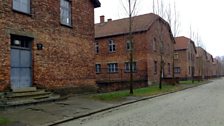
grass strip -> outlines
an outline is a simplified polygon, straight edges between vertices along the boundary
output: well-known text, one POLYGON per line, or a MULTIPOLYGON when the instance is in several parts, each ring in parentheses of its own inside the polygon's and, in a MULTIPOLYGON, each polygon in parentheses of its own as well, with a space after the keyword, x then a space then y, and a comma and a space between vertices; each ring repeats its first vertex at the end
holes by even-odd
POLYGON ((123 100, 129 96, 142 97, 151 96, 173 91, 177 91, 182 89, 196 85, 198 85, 203 82, 194 81, 196 82, 192 83, 192 81, 180 81, 180 84, 176 85, 170 85, 164 84, 162 85, 162 89, 160 90, 158 85, 152 85, 148 87, 142 88, 134 89, 134 94, 132 95, 129 94, 129 90, 116 91, 114 92, 104 93, 92 95, 91 98, 97 100, 108 102, 114 102, 123 100))

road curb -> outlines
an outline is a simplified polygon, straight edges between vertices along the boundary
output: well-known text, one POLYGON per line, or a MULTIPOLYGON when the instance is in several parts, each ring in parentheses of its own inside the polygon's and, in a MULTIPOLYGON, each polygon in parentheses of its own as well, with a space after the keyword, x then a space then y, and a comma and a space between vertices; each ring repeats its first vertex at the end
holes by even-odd
POLYGON ((72 117, 67 117, 63 119, 59 120, 49 123, 42 125, 45 126, 53 126, 67 122, 77 119, 83 118, 89 116, 102 112, 117 108, 127 105, 135 103, 142 101, 143 101, 154 98, 170 94, 182 91, 193 88, 208 84, 213 81, 207 81, 209 82, 202 83, 200 84, 187 87, 184 88, 179 90, 173 91, 168 92, 155 95, 151 96, 144 97, 136 100, 129 101, 122 103, 120 103, 120 104, 109 107, 103 108, 98 110, 92 111, 94 112, 85 113, 81 115, 72 117))

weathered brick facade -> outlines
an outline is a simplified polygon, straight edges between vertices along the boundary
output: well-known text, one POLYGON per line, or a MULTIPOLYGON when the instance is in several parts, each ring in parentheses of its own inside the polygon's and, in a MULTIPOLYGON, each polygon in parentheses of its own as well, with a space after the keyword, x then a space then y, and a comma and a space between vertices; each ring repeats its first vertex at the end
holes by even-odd
POLYGON ((95 87, 95 64, 93 47, 94 35, 94 8, 99 6, 99 0, 75 0, 71 1, 72 24, 70 27, 62 25, 60 22, 60 0, 49 0, 45 1, 33 0, 31 2, 31 14, 25 14, 12 10, 12 0, 0 0, 0 74, 0 91, 10 87, 10 43, 11 35, 15 35, 29 37, 33 39, 32 44, 32 70, 33 72, 32 77, 34 86, 42 87, 50 89, 65 88, 85 86, 95 87), (43 46, 43 50, 37 50, 37 43, 41 43, 43 46))
MULTIPOLYGON (((136 64, 136 70, 134 73, 134 81, 145 81, 146 85, 159 81, 160 62, 161 60, 160 55, 162 54, 162 58, 164 62, 164 77, 168 78, 172 78, 173 64, 173 55, 174 39, 171 32, 169 25, 160 17, 154 14, 145 14, 133 18, 133 59, 136 64), (155 62, 157 62, 157 68, 155 68, 155 62), (163 47, 161 47, 161 43, 162 42, 163 47), (161 54, 161 48, 163 49, 161 54)), ((100 64, 101 68, 100 72, 96 76, 98 81, 114 81, 119 82, 128 81, 130 76, 130 72, 125 72, 125 63, 130 62, 130 52, 127 48, 128 36, 128 18, 106 22, 105 23, 101 16, 101 23, 95 25, 96 35, 95 37, 97 46, 99 51, 96 55, 96 64, 100 64), (118 63, 118 71, 114 73, 108 73, 108 63, 118 63), (112 52, 109 52, 109 42, 111 39, 115 43, 116 51, 112 52)))
POLYGON ((207 52, 202 48, 200 47, 195 48, 197 49, 196 64, 196 76, 200 76, 203 80, 204 79, 206 75, 205 76, 205 71, 207 71, 206 61, 207 57, 207 52))
POLYGON ((200 47, 197 47, 197 51, 196 66, 197 70, 196 68, 196 76, 201 77, 203 79, 207 79, 221 76, 221 72, 222 68, 221 63, 210 54, 204 49, 200 47))
POLYGON ((183 37, 177 37, 175 38, 176 42, 175 47, 174 61, 175 67, 175 77, 177 77, 183 79, 191 79, 194 75, 195 77, 196 61, 196 48, 194 43, 191 39, 181 36, 183 37))

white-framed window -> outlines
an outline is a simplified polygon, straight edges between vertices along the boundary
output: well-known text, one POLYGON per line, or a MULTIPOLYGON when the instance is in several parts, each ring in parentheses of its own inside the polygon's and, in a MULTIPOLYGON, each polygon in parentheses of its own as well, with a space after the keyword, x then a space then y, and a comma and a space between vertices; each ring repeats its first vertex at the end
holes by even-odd
MULTIPOLYGON (((125 62, 125 72, 131 72, 130 69, 131 71, 131 63, 129 62, 125 62)), ((137 72, 136 71, 136 62, 133 62, 132 65, 132 72, 137 72)))
POLYGON ((191 67, 189 66, 188 70, 189 68, 189 75, 191 75, 191 67))
POLYGON ((29 0, 13 0, 13 10, 28 14, 32 13, 31 12, 31 1, 29 0))
POLYGON ((65 25, 70 26, 72 25, 71 10, 71 0, 60 0, 60 18, 61 24, 65 25))
POLYGON ((101 71, 101 64, 97 64, 95 65, 96 71, 96 73, 100 73, 101 71))
POLYGON ((171 66, 169 62, 168 64, 168 73, 170 76, 171 72, 171 66))
POLYGON ((95 42, 95 51, 97 55, 99 52, 99 43, 97 42, 95 42))
POLYGON ((131 42, 128 40, 126 43, 126 48, 129 52, 131 49, 131 42))
POLYGON ((157 74, 157 61, 154 61, 154 74, 157 74))
POLYGON ((116 46, 114 40, 110 39, 108 40, 109 42, 109 52, 115 52, 116 50, 116 46))
POLYGON ((154 38, 153 41, 152 45, 153 43, 153 51, 156 51, 156 38, 154 38))
POLYGON ((179 54, 178 53, 174 53, 174 58, 175 60, 179 59, 179 54))
POLYGON ((109 63, 108 66, 108 72, 110 73, 114 73, 118 72, 118 64, 116 63, 109 63))
POLYGON ((180 74, 181 70, 180 67, 175 67, 174 70, 175 74, 180 74))

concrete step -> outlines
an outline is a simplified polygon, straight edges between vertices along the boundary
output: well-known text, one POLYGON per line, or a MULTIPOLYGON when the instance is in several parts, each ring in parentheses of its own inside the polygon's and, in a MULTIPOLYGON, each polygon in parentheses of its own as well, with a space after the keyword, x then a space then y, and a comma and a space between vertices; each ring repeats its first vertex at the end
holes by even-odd
POLYGON ((31 88, 18 89, 11 92, 0 93, 0 107, 4 108, 6 107, 23 106, 21 105, 35 104, 43 102, 49 102, 59 100, 61 99, 60 95, 53 94, 52 92, 46 91, 43 89, 36 89, 36 87, 29 87, 31 88))
POLYGON ((16 93, 31 92, 34 92, 38 89, 35 87, 27 87, 25 88, 20 88, 12 89, 13 92, 16 93))
POLYGON ((6 102, 5 106, 7 107, 18 106, 31 104, 35 104, 43 102, 49 102, 54 101, 60 99, 60 95, 49 95, 49 97, 41 98, 32 98, 24 99, 10 100, 6 101, 6 102))
POLYGON ((9 99, 15 98, 19 98, 28 97, 37 96, 51 94, 51 92, 47 92, 44 90, 38 90, 34 92, 26 92, 16 93, 12 92, 6 93, 6 96, 5 97, 9 99))

